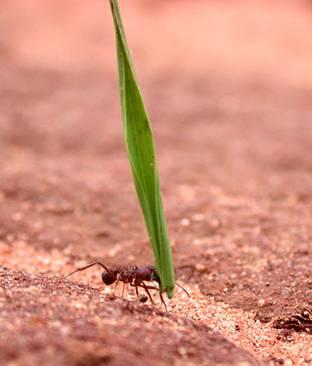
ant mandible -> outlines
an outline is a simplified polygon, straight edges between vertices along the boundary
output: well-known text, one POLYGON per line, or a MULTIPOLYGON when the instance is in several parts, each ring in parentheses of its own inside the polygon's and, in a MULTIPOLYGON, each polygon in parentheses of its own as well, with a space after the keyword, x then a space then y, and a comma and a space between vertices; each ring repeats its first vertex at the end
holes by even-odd
MULTIPOLYGON (((155 267, 151 265, 139 267, 137 266, 129 266, 125 268, 118 267, 111 269, 107 267, 107 266, 100 262, 93 262, 85 266, 78 268, 64 277, 66 278, 76 273, 87 269, 95 265, 101 266, 104 270, 101 277, 105 285, 110 285, 114 283, 118 284, 119 282, 123 282, 122 297, 124 293, 124 288, 125 284, 130 284, 130 286, 135 288, 136 294, 138 298, 139 296, 138 287, 143 288, 147 294, 152 304, 154 304, 152 297, 149 290, 157 290, 159 294, 161 302, 162 302, 166 310, 167 310, 166 304, 163 297, 162 293, 160 290, 161 281, 156 271, 155 267), (158 285, 158 287, 146 284, 145 282, 156 282, 158 285)), ((186 293, 188 297, 190 297, 189 293, 180 285, 176 283, 176 285, 182 289, 186 293)))

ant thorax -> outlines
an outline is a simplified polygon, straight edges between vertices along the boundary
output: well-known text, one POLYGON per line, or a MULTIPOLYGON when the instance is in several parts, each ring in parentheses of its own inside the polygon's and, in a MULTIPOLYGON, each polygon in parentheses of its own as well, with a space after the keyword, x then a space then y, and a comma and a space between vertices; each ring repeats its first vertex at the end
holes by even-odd
POLYGON ((127 269, 123 270, 118 273, 118 280, 119 280, 125 283, 130 283, 135 279, 136 271, 136 267, 128 267, 127 269))

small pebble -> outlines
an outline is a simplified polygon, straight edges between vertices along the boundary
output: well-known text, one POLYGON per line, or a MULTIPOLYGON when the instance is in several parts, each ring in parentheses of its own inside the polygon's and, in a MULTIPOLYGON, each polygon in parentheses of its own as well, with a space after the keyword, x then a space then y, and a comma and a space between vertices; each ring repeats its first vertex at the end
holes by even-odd
POLYGON ((201 272, 201 273, 206 271, 206 266, 202 264, 198 263, 195 265, 195 267, 196 271, 201 272))
POLYGON ((259 299, 258 302, 258 306, 261 307, 262 307, 266 305, 266 301, 263 299, 259 299))
POLYGON ((284 362, 284 366, 292 366, 293 364, 292 360, 290 359, 285 359, 284 362))
POLYGON ((178 350, 178 351, 181 356, 185 356, 187 354, 187 350, 183 347, 179 347, 178 350))
POLYGON ((189 226, 190 224, 190 220, 186 218, 185 218, 180 221, 180 222, 182 226, 189 226))
POLYGON ((290 297, 290 296, 292 292, 292 290, 290 288, 286 287, 282 289, 281 294, 284 298, 286 298, 290 297))

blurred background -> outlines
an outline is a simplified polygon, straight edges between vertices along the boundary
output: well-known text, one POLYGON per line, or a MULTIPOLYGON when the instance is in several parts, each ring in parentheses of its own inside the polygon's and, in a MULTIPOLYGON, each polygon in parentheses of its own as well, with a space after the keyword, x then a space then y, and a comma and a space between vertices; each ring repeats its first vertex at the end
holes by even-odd
MULTIPOLYGON (((269 94, 286 94, 291 97, 290 104, 299 90, 305 95, 300 100, 309 98, 312 81, 311 3, 307 1, 198 1, 161 1, 137 0, 132 2, 122 1, 122 7, 129 40, 142 87, 155 122, 160 124, 174 120, 173 124, 182 130, 188 122, 200 124, 201 130, 206 122, 215 123, 222 113, 231 115, 245 111, 249 108, 273 109, 282 97, 278 95, 273 96, 276 100, 271 108, 265 100, 269 94), (243 97, 237 97, 243 90, 247 95, 243 97)), ((1 138, 15 146, 23 144, 23 136, 32 139, 32 148, 55 151, 64 147, 65 141, 68 148, 79 143, 79 149, 109 149, 119 142, 119 125, 116 121, 118 110, 114 41, 110 11, 108 1, 90 1, 69 0, 61 4, 51 0, 25 1, 5 0, 0 11, 1 28, 0 44, 2 104, 1 131, 1 138), (114 130, 118 135, 117 141, 113 140, 114 130), (67 102, 66 112, 61 110, 67 102), (12 103, 20 106, 12 109, 12 103)), ((261 123, 261 118, 249 118, 248 125, 261 123)), ((281 113, 285 114, 289 103, 285 101, 281 113)), ((285 117, 280 115, 277 124, 285 117)), ((166 138, 174 137, 169 133, 166 138)), ((302 118, 296 123, 302 123, 302 118)))
MULTIPOLYGON (((269 108, 264 99, 262 104, 260 94, 276 93, 281 90, 289 95, 296 94, 298 87, 308 97, 312 82, 312 43, 310 31, 312 13, 310 1, 203 1, 160 1, 138 0, 130 2, 124 1, 122 5, 128 36, 141 83, 157 123, 162 124, 162 114, 175 113, 169 119, 175 119, 181 129, 191 115, 192 123, 200 123, 204 119, 213 123, 219 118, 210 113, 235 113, 238 109, 251 107, 260 102, 263 108, 269 108), (248 97, 238 98, 237 88, 247 90, 248 97), (166 109, 162 104, 169 105, 170 111, 157 114, 159 107, 166 109), (180 84, 179 91, 173 90, 180 84)), ((1 59, 2 108, 9 108, 7 116, 1 118, 2 137, 13 142, 28 134, 35 138, 32 142, 45 150, 60 148, 67 135, 69 145, 79 143, 79 148, 93 149, 97 143, 102 150, 115 144, 104 137, 105 122, 109 126, 106 132, 111 139, 112 130, 119 128, 115 121, 118 108, 114 42, 111 18, 108 1, 67 1, 61 4, 51 0, 13 1, 3 1, 0 15, 1 25, 0 47, 1 59), (66 91, 60 84, 65 83, 72 86, 72 97, 77 99, 66 112, 60 110, 59 100, 66 91), (38 108, 38 95, 34 96, 33 109, 25 106, 33 94, 40 94, 43 88, 48 96, 38 108), (14 109, 7 103, 13 99, 21 107, 14 109), (88 123, 80 124, 80 119, 88 119, 88 123), (33 80, 32 84, 24 80, 28 77, 33 80), (53 116, 51 121, 46 121, 51 112, 53 116), (33 114, 31 118, 24 118, 27 113, 33 114), (80 134, 80 128, 87 130, 80 134)), ((262 122, 251 119, 249 124, 262 122)))
MULTIPOLYGON (((132 2, 122 1, 122 7, 127 27, 128 34, 138 69, 142 75, 158 72, 196 72, 199 76, 214 72, 234 77, 249 76, 261 80, 265 75, 280 81, 300 83, 311 82, 311 41, 309 35, 311 16, 311 5, 309 1, 205 1, 165 1, 137 0, 132 2)), ((79 0, 70 0, 61 5, 51 0, 31 1, 3 0, 1 12, 1 54, 4 59, 19 66, 65 72, 85 72, 89 71, 102 73, 114 71, 113 34, 108 2, 91 0, 88 4, 79 0)))

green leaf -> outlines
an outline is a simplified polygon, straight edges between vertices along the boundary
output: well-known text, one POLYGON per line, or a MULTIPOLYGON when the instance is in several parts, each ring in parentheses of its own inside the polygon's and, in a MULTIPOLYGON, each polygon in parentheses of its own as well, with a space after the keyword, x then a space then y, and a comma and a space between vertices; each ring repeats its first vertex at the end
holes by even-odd
POLYGON ((175 283, 172 256, 168 235, 167 227, 162 203, 159 180, 155 156, 153 136, 150 122, 146 111, 141 93, 137 83, 135 74, 123 27, 119 9, 118 0, 110 0, 116 35, 117 55, 118 61, 120 93, 123 121, 125 141, 129 160, 134 180, 136 190, 143 213, 145 222, 155 258, 155 265, 161 281, 161 292, 166 292, 170 299, 173 295, 174 287, 175 283))

